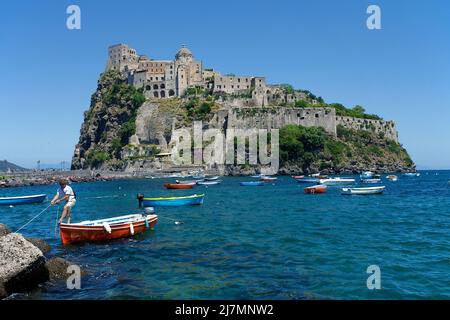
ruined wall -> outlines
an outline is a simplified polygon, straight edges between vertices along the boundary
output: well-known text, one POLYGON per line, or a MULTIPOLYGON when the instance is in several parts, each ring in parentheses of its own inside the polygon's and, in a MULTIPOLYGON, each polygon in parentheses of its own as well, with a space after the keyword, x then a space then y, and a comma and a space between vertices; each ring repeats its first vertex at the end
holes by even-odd
POLYGON ((355 118, 351 117, 337 116, 336 119, 336 125, 341 125, 349 129, 360 130, 364 130, 374 132, 378 134, 384 135, 387 139, 398 142, 398 133, 394 122, 392 121, 375 120, 355 118))

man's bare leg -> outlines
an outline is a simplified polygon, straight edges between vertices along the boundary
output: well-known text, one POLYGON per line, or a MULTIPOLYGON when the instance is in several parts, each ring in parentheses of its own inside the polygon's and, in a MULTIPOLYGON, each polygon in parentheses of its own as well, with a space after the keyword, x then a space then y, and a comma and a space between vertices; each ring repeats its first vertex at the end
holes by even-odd
POLYGON ((68 211, 66 206, 64 206, 61 217, 59 221, 59 224, 61 224, 66 216, 68 211))

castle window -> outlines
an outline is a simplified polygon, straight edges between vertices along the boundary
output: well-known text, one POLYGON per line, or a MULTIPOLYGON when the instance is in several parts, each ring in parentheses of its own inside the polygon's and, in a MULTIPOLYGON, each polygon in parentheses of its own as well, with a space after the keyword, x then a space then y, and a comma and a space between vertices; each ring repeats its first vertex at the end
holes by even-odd
POLYGON ((159 96, 158 92, 156 91, 154 91, 153 95, 154 93, 154 97, 158 98, 159 96))
POLYGON ((166 88, 165 87, 165 84, 161 84, 160 87, 162 89, 166 88))
POLYGON ((154 84, 153 87, 153 89, 157 90, 158 89, 158 85, 156 84, 154 84))
POLYGON ((147 85, 146 88, 146 90, 151 90, 151 86, 149 85, 147 85))
POLYGON ((175 94, 174 90, 170 89, 172 90, 169 90, 169 96, 174 96, 175 94))
POLYGON ((160 94, 161 98, 164 98, 165 96, 165 91, 161 91, 160 94))

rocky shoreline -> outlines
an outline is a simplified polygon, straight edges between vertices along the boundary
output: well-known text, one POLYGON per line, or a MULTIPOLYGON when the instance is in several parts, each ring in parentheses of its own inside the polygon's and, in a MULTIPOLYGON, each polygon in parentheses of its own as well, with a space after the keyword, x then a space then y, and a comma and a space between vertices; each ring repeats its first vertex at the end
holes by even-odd
POLYGON ((34 238, 26 238, 20 234, 11 232, 6 225, 0 224, 0 299, 3 299, 15 293, 20 293, 32 291, 42 284, 51 281, 63 281, 70 275, 67 273, 68 267, 73 264, 60 257, 54 257, 48 258, 44 255, 51 251, 50 245, 46 242, 40 239, 34 238))

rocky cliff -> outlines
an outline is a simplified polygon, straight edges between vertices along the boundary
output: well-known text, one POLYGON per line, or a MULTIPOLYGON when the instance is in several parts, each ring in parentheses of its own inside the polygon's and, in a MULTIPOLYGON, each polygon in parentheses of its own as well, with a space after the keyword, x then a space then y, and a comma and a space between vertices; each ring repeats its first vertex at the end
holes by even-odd
MULTIPOLYGON (((204 128, 218 128, 224 131, 229 128, 247 128, 281 129, 280 142, 281 165, 280 172, 288 174, 292 173, 325 171, 330 172, 356 172, 365 170, 390 171, 405 171, 414 170, 414 164, 405 150, 397 141, 398 137, 395 125, 392 121, 385 121, 375 115, 366 115, 357 109, 346 109, 341 105, 330 105, 324 104, 314 107, 309 104, 302 104, 278 107, 238 107, 224 103, 227 97, 216 97, 212 93, 202 90, 190 90, 184 98, 154 99, 146 99, 141 90, 127 84, 127 80, 114 72, 107 72, 100 77, 97 90, 92 96, 90 108, 85 114, 79 141, 75 149, 72 165, 72 169, 96 168, 125 171, 134 171, 141 170, 152 171, 161 169, 163 165, 158 155, 172 151, 169 145, 174 129, 190 128, 194 121, 202 120, 204 128), (308 138, 320 140, 321 144, 310 148, 308 138), (344 110, 346 113, 359 111, 358 117, 341 116, 344 110)), ((258 172, 261 168, 257 166, 239 166, 229 165, 224 167, 224 174, 241 174, 258 172)))

